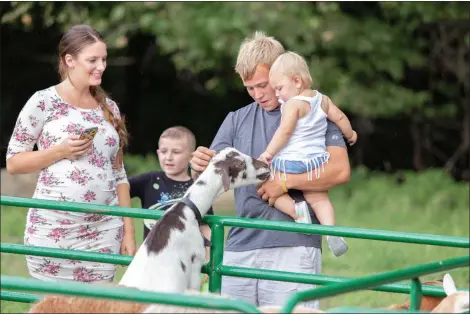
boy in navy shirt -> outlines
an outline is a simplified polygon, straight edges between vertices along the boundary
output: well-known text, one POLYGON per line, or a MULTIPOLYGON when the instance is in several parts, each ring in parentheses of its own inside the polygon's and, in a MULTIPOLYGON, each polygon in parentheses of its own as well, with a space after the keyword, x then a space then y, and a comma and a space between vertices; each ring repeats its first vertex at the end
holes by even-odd
MULTIPOLYGON (((188 188, 192 185, 193 181, 188 172, 189 166, 189 162, 195 149, 196 142, 194 134, 187 128, 180 126, 176 126, 167 129, 162 133, 159 139, 157 152, 160 165, 163 171, 152 171, 128 178, 130 186, 130 196, 140 198, 143 208, 148 208, 155 204, 182 197, 188 188)), ((149 219, 144 219, 144 228, 143 239, 145 239, 156 221, 149 219)), ((210 240, 211 232, 209 226, 205 225, 201 225, 201 232, 207 240, 210 240)), ((209 248, 206 246, 206 262, 209 258, 209 248)), ((213 214, 213 210, 211 206, 207 214, 213 214)), ((171 204, 161 209, 166 211, 171 205, 171 204)), ((209 242, 205 241, 206 245, 209 242)))

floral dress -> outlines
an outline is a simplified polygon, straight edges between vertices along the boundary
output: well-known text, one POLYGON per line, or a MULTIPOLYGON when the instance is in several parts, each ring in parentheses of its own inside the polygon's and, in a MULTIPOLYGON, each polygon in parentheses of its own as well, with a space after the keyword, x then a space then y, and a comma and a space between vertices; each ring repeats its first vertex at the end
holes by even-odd
MULTIPOLYGON (((87 128, 97 126, 98 130, 90 150, 75 160, 62 159, 41 170, 33 198, 60 201, 68 201, 95 204, 118 205, 116 186, 123 183, 128 183, 123 164, 119 171, 114 162, 119 146, 119 137, 115 129, 104 117, 101 107, 93 109, 82 109, 66 103, 57 93, 54 86, 36 93, 29 99, 19 115, 9 144, 6 159, 10 158, 18 153, 32 151, 35 143, 40 151, 60 143, 70 135, 77 134, 87 128)), ((110 253, 118 253, 123 236, 123 217, 31 208, 28 212, 24 240, 27 245, 110 253)), ((116 266, 111 264, 35 256, 26 256, 30 276, 43 280, 71 280, 87 282, 113 281, 116 266)), ((116 116, 120 115, 117 105, 108 98, 107 103, 116 116)))

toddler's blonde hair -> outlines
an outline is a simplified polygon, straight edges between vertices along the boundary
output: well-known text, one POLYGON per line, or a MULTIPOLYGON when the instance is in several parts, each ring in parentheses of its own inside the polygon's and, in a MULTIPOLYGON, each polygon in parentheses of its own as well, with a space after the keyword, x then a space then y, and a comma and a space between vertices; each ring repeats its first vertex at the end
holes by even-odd
POLYGON ((306 60, 303 57, 296 53, 291 51, 287 51, 279 56, 272 65, 270 71, 270 77, 275 74, 285 75, 291 78, 298 76, 300 77, 306 89, 307 88, 311 88, 312 84, 312 80, 306 60))

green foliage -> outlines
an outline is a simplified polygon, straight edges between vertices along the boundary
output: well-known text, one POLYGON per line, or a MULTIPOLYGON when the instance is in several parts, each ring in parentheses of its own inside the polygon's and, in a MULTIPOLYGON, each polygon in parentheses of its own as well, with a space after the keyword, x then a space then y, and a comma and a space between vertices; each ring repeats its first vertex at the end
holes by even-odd
POLYGON ((156 154, 148 154, 144 157, 140 155, 136 155, 126 154, 124 157, 124 161, 126 172, 128 177, 132 176, 151 171, 159 171, 161 170, 156 154))
MULTIPOLYGON (((456 177, 468 180, 468 165, 465 132, 459 132, 461 127, 469 124, 470 115, 466 114, 468 99, 470 67, 467 56, 470 34, 468 27, 469 5, 464 2, 377 2, 350 4, 346 2, 50 2, 12 2, 2 7, 1 23, 9 23, 7 34, 23 30, 24 37, 46 34, 51 39, 74 24, 87 23, 99 30, 108 41, 110 77, 105 83, 121 102, 121 109, 129 118, 130 132, 138 135, 131 145, 132 152, 148 152, 151 146, 141 130, 154 125, 155 115, 164 112, 169 117, 157 126, 156 133, 173 124, 184 124, 194 130, 199 141, 207 145, 227 112, 238 108, 249 99, 233 69, 240 43, 258 29, 278 38, 287 49, 296 51, 308 60, 315 88, 326 94, 348 114, 363 143, 354 147, 351 154, 353 162, 375 167, 364 156, 371 150, 376 151, 373 135, 390 131, 390 122, 397 122, 393 128, 404 128, 405 123, 412 123, 411 147, 406 151, 414 157, 390 161, 392 168, 410 167, 409 159, 417 170, 432 166, 446 166, 456 177), (180 110, 187 112, 187 118, 179 114, 180 110), (208 121, 207 125, 201 126, 200 120, 208 121)), ((56 57, 52 49, 32 53, 23 50, 20 39, 7 45, 5 55, 18 56, 17 60, 35 60, 27 67, 34 70, 38 62, 55 63, 56 57)), ((2 104, 12 107, 21 91, 5 88, 8 92, 2 99, 2 104)), ((47 42, 30 41, 32 45, 49 46, 54 40, 47 42)), ((37 78, 33 75, 27 78, 33 82, 25 85, 32 88, 37 78)))
MULTIPOLYGON (((332 199, 338 199, 342 204, 338 206, 346 212, 350 204, 363 209, 357 211, 367 216, 370 208, 381 208, 385 210, 393 210, 396 216, 393 220, 381 220, 376 221, 378 227, 388 228, 393 226, 394 230, 409 230, 407 223, 403 224, 403 214, 420 213, 424 216, 435 215, 443 218, 441 223, 448 228, 448 232, 452 234, 452 219, 445 219, 445 217, 451 217, 457 214, 456 219, 460 214, 462 219, 467 219, 469 215, 468 210, 470 205, 468 195, 469 183, 455 183, 451 176, 439 169, 431 169, 418 173, 411 171, 388 175, 370 171, 360 166, 352 172, 350 183, 331 190, 332 199)), ((427 227, 430 231, 437 226, 431 225, 427 227)), ((347 220, 340 219, 344 224, 348 224, 347 220)), ((383 212, 374 211, 378 216, 383 212)), ((467 223, 466 236, 469 232, 467 223)), ((343 214, 339 213, 338 218, 343 214)))
MULTIPOLYGON (((138 31, 154 34, 162 53, 171 55, 177 69, 199 73, 227 68, 227 62, 234 65, 240 42, 256 30, 264 31, 280 39, 288 49, 294 50, 305 56, 309 62, 316 87, 320 87, 345 109, 365 117, 381 117, 404 113, 408 114, 414 109, 421 109, 430 99, 429 91, 414 91, 402 85, 405 69, 425 66, 426 55, 422 51, 429 44, 422 38, 415 39, 416 31, 425 24, 465 18, 464 3, 383 2, 373 3, 376 9, 366 13, 345 12, 338 3, 316 2, 263 3, 259 2, 171 2, 120 2, 116 3, 70 2, 63 3, 43 2, 38 5, 44 10, 44 22, 47 26, 57 22, 63 29, 78 23, 89 23, 104 33, 111 47, 120 48, 127 46, 127 38, 138 31)), ((234 74, 227 80, 221 80, 217 76, 207 77, 204 85, 206 89, 221 92, 231 85, 241 83, 234 74)), ((30 2, 12 4, 12 10, 2 17, 2 22, 13 22, 33 8, 30 2)), ((447 108, 444 112, 451 113, 456 111, 447 108)), ((362 11, 368 12, 365 6, 362 11)))

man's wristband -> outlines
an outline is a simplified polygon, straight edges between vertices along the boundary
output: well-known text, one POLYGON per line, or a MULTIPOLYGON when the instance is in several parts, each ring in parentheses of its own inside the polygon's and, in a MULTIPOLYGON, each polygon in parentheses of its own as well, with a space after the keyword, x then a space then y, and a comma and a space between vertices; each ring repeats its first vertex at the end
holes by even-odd
POLYGON ((288 191, 286 184, 286 182, 283 177, 281 180, 281 187, 284 193, 287 193, 288 191))

